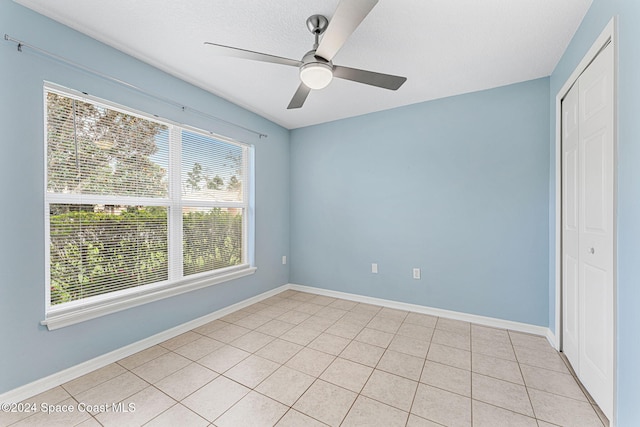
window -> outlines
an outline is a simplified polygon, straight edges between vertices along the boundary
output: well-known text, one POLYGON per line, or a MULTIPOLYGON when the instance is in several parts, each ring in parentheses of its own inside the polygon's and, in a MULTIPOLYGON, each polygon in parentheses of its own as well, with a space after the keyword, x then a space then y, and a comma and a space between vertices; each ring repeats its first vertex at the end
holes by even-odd
POLYGON ((47 84, 45 88, 46 122, 46 195, 47 295, 45 324, 51 329, 146 302, 249 274, 254 271, 249 262, 251 167, 251 146, 171 123, 100 100, 47 84))

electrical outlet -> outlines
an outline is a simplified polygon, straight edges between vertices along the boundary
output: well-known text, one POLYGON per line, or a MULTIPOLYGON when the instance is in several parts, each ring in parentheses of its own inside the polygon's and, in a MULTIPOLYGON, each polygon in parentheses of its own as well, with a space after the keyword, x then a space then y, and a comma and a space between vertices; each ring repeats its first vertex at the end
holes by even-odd
POLYGON ((371 272, 375 274, 379 273, 378 272, 378 264, 376 263, 372 263, 371 266, 371 272))
POLYGON ((420 279, 421 277, 421 272, 420 268, 413 268, 413 279, 420 279))
POLYGON ((285 265, 286 265, 287 261, 287 257, 286 256, 282 256, 282 264, 285 265))

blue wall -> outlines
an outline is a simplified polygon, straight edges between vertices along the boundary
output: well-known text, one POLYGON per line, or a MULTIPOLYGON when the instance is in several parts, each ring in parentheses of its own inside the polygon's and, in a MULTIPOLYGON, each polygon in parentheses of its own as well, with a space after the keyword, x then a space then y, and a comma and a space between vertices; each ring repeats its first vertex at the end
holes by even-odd
POLYGON ((548 237, 549 111, 549 80, 545 78, 490 90, 458 96, 295 130, 291 134, 291 282, 300 284, 545 326, 548 320, 548 237), (411 279, 414 266, 422 269, 422 280, 411 279), (379 274, 371 274, 371 262, 379 263, 379 274))
MULTIPOLYGON (((617 426, 640 426, 640 339, 640 209, 640 51, 638 44, 640 37, 640 3, 636 0, 594 0, 590 9, 550 79, 551 120, 555 120, 555 96, 613 16, 618 16, 619 42, 618 82, 617 211, 617 346, 617 426)), ((553 328, 555 321, 555 279, 550 277, 550 317, 549 324, 553 328)), ((553 273, 555 266, 555 229, 551 223, 550 258, 553 273)), ((552 172, 555 167, 555 147, 552 142, 550 164, 552 172)), ((555 214, 555 195, 552 190, 550 201, 550 213, 555 214)), ((551 173, 551 189, 555 190, 555 175, 551 173)))
POLYGON ((0 367, 0 393, 7 391, 165 330, 288 282, 288 266, 281 265, 281 256, 289 254, 289 134, 287 130, 241 108, 170 76, 7 0, 0 0, 0 31, 14 37, 140 87, 152 93, 182 102, 188 106, 266 133, 270 137, 261 140, 250 133, 187 113, 91 75, 50 60, 27 49, 20 54, 13 43, 0 41, 0 175, 2 208, 0 212, 0 367), (244 278, 142 306, 51 332, 38 324, 44 317, 45 293, 44 260, 44 205, 43 79, 176 121, 218 132, 255 145, 256 171, 256 274, 244 278))

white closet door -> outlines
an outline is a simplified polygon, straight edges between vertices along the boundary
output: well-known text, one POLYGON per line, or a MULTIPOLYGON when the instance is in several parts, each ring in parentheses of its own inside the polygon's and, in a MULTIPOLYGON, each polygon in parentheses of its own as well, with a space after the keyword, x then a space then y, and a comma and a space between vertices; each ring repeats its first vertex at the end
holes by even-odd
POLYGON ((613 320, 614 228, 613 210, 614 204, 614 95, 613 72, 613 48, 610 46, 600 53, 580 78, 580 107, 579 111, 581 186, 580 202, 582 217, 580 223, 580 268, 579 273, 580 291, 580 379, 607 416, 611 418, 613 406, 613 320))
POLYGON ((611 419, 613 410, 614 290, 614 109, 613 48, 609 45, 595 59, 583 73, 562 102, 563 129, 562 154, 563 178, 562 193, 563 205, 563 349, 581 381, 606 415, 611 419))
POLYGON ((563 350, 576 372, 579 372, 579 321, 579 233, 579 224, 580 198, 578 186, 580 173, 579 148, 579 81, 574 84, 562 103, 562 169, 563 173, 562 194, 562 221, 563 233, 562 237, 563 253, 562 279, 563 287, 562 309, 563 317, 563 350))

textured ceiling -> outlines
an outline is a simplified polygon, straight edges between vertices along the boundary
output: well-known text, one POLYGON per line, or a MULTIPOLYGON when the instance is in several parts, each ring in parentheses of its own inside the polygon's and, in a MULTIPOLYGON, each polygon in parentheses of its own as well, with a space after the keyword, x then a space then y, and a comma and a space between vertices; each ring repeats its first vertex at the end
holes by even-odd
POLYGON ((300 60, 312 48, 313 38, 305 26, 306 17, 322 13, 330 19, 337 5, 337 0, 37 0, 15 0, 19 3, 131 55, 291 129, 420 102, 524 81, 550 75, 593 0, 381 0, 333 59, 335 64, 408 77, 407 82, 396 92, 336 79, 324 90, 312 91, 301 110, 286 110, 287 106, 299 83, 298 70, 292 67, 213 55, 211 48, 202 43, 208 41, 300 60))

